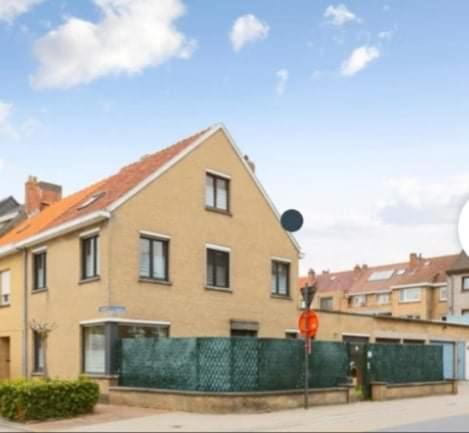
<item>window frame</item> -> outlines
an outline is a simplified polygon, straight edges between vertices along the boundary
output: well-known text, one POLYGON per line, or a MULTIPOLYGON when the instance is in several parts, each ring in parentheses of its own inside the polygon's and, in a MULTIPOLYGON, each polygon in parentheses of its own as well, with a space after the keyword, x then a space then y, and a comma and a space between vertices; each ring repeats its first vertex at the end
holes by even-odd
POLYGON ((44 364, 44 348, 43 341, 40 336, 40 335, 37 331, 33 331, 33 374, 44 374, 44 366, 45 365, 40 366, 41 356, 41 351, 42 353, 42 363, 44 364))
POLYGON ((390 305, 391 303, 391 293, 378 293, 377 296, 377 304, 380 305, 390 305), (387 302, 383 302, 381 301, 382 297, 386 297, 387 298, 387 302))
POLYGON ((83 236, 80 238, 81 250, 81 281, 86 281, 96 279, 100 277, 99 260, 99 233, 95 233, 88 236, 83 236), (93 266, 93 271, 92 275, 87 275, 86 250, 86 244, 89 242, 94 243, 94 254, 92 268, 93 266))
POLYGON ((447 286, 443 286, 439 288, 439 301, 442 302, 448 302, 449 298, 449 287, 447 286), (444 290, 446 293, 446 294, 443 298, 442 293, 444 290))
POLYGON ((227 176, 209 171, 207 170, 205 180, 205 206, 207 210, 219 212, 230 213, 231 211, 231 178, 227 176), (218 206, 218 182, 222 182, 226 183, 226 195, 227 193, 226 209, 218 206), (213 182, 213 186, 210 193, 213 195, 213 201, 214 205, 212 206, 208 204, 207 189, 207 178, 211 178, 213 182))
POLYGON ((141 233, 139 237, 139 280, 145 280, 159 282, 170 282, 170 239, 165 237, 160 237, 160 236, 141 233), (163 278, 155 277, 154 274, 154 242, 160 242, 163 246, 163 253, 165 260, 165 275, 163 278), (150 276, 142 275, 141 270, 141 262, 142 258, 141 241, 148 241, 150 244, 149 258, 150 262, 149 265, 149 272, 150 276))
POLYGON ((82 372, 87 375, 96 376, 106 375, 109 372, 107 371, 108 365, 108 361, 107 357, 109 356, 108 351, 108 339, 106 323, 97 323, 97 324, 82 326, 82 332, 81 330, 82 340, 82 372), (87 358, 86 354, 87 346, 87 332, 91 329, 96 329, 98 328, 102 328, 104 337, 104 368, 102 372, 92 371, 87 371, 87 358))
POLYGON ((417 303, 421 302, 422 298, 422 288, 420 287, 408 287, 410 288, 406 288, 400 289, 399 298, 399 302, 402 303, 417 303), (414 299, 408 299, 403 295, 411 291, 418 291, 418 298, 414 299))
POLYGON ((4 270, 0 270, 0 308, 10 307, 11 305, 11 272, 8 268, 4 270), (7 276, 8 282, 8 293, 5 294, 4 291, 5 290, 3 286, 4 279, 4 275, 7 276), (8 295, 8 301, 4 303, 4 299, 3 299, 5 295, 8 295))
POLYGON ((277 297, 290 298, 291 294, 291 262, 284 260, 277 259, 273 258, 271 261, 271 296, 277 297), (280 274, 279 269, 280 265, 282 266, 286 266, 287 270, 287 282, 286 293, 280 293, 280 274), (275 290, 272 286, 274 276, 275 274, 275 290), (275 272, 273 271, 275 266, 275 272))
POLYGON ((352 295, 351 307, 354 308, 359 308, 367 306, 367 300, 368 302, 367 295, 365 294, 359 294, 355 295, 352 295), (360 303, 359 304, 354 301, 357 299, 361 299, 364 300, 360 303))
POLYGON ((319 308, 320 310, 331 311, 333 310, 333 304, 334 298, 331 296, 327 297, 320 297, 319 302, 319 308), (323 308, 323 302, 330 302, 330 308, 323 308))
POLYGON ((205 283, 207 288, 211 289, 220 290, 230 291, 231 283, 231 250, 224 248, 220 248, 213 246, 206 246, 206 252, 205 256, 206 264, 206 279, 205 283), (218 265, 216 259, 216 253, 220 254, 224 254, 227 258, 226 269, 226 285, 218 285, 217 277, 216 272, 218 265), (215 253, 215 258, 212 264, 212 284, 209 283, 209 269, 210 254, 212 254, 215 253))
POLYGON ((469 283, 467 288, 465 288, 465 282, 468 281, 469 281, 469 276, 463 276, 462 278, 461 287, 461 291, 464 292, 469 292, 469 283))
POLYGON ((33 292, 44 291, 42 290, 47 290, 48 286, 47 281, 47 250, 40 250, 42 251, 33 252, 32 255, 33 277, 33 292), (43 264, 44 270, 43 285, 39 287, 38 275, 39 277, 38 270, 39 270, 38 265, 38 260, 43 256, 43 264))

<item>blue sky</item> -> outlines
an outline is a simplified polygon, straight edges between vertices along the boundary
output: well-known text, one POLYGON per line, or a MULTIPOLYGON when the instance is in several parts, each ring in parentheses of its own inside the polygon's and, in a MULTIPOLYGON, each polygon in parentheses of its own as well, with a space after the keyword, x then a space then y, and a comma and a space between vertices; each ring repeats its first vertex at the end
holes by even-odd
POLYGON ((242 149, 257 163, 259 177, 281 211, 294 206, 304 212, 307 226, 297 235, 307 255, 301 268, 340 269, 363 263, 404 260, 412 250, 428 256, 457 252, 460 247, 455 233, 459 210, 469 195, 469 123, 466 116, 469 111, 469 2, 463 0, 363 1, 322 1, 298 0, 293 4, 278 0, 245 0, 210 2, 191 0, 1 0, 0 19, 0 197, 12 194, 22 199, 24 181, 29 174, 63 185, 67 194, 115 171, 121 166, 216 122, 224 122, 242 149))

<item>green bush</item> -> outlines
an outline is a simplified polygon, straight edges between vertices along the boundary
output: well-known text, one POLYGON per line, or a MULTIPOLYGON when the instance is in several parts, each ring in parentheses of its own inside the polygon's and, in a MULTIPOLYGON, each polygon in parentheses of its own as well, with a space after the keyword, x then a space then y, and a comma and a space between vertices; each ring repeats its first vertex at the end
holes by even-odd
POLYGON ((19 422, 34 420, 41 421, 43 420, 65 418, 87 414, 92 412, 99 399, 99 386, 91 381, 82 379, 75 381, 67 381, 57 380, 45 381, 27 380, 6 382, 0 383, 0 417, 19 422))

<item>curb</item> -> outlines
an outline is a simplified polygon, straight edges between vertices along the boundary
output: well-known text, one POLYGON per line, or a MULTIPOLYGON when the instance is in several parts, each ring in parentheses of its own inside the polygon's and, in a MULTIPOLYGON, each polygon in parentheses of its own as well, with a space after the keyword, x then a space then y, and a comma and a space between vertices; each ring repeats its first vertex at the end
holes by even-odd
POLYGON ((0 418, 0 428, 3 427, 17 431, 22 432, 31 432, 33 431, 26 428, 25 427, 25 426, 20 424, 11 422, 6 420, 2 418, 0 418))

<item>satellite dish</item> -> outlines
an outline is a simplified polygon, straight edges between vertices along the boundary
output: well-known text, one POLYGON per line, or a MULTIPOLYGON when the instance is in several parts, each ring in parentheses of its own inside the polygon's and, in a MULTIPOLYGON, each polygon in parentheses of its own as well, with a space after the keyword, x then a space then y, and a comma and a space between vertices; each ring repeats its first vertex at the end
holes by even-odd
POLYGON ((295 232, 299 231, 302 227, 304 223, 304 219, 301 213, 296 210, 292 209, 285 212, 281 217, 281 224, 284 229, 289 232, 295 232))

